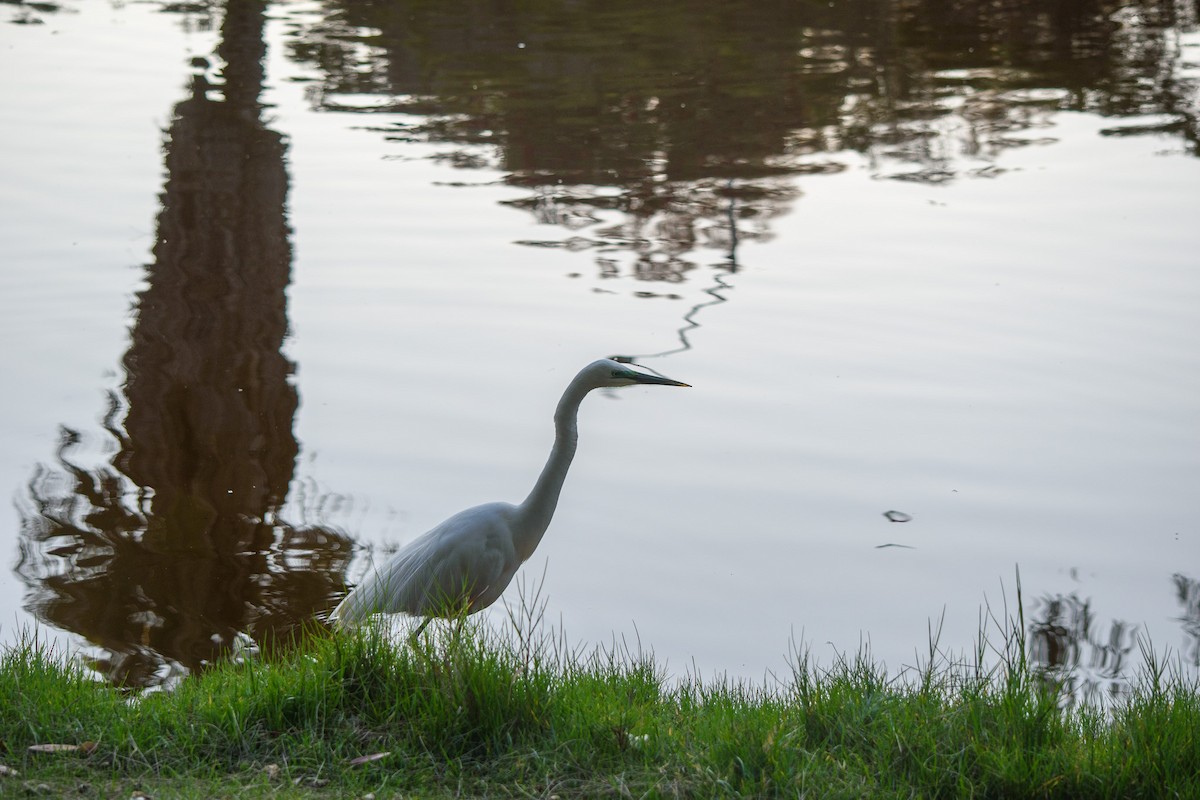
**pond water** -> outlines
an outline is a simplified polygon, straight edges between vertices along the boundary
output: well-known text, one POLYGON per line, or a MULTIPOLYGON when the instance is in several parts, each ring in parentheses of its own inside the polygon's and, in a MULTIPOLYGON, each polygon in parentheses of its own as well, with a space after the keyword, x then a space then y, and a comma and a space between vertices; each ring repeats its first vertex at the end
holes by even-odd
POLYGON ((1015 614, 1018 570, 1030 656, 1094 698, 1120 689, 1147 642, 1196 675, 1200 661, 1200 163, 1200 45, 1196 4, 1187 2, 953 3, 788 4, 574 3, 501 7, 459 2, 261 4, 231 0, 226 4, 0 4, 0 329, 4 334, 0 482, 14 502, 0 533, 0 642, 34 629, 119 683, 156 686, 218 658, 237 640, 275 641, 329 608, 377 559, 468 504, 524 497, 550 448, 553 404, 574 372, 595 357, 621 353, 694 388, 641 387, 595 394, 582 406, 580 449, 550 531, 523 573, 570 641, 651 649, 672 674, 765 679, 803 645, 822 663, 865 646, 894 671, 927 656, 931 625, 944 652, 971 652, 983 614, 1015 614))

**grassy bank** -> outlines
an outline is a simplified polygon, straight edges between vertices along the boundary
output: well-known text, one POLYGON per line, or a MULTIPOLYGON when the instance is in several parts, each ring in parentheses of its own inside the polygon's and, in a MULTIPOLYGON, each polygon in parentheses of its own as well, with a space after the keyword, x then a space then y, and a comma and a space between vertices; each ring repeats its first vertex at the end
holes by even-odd
POLYGON ((580 796, 995 797, 1200 797, 1200 691, 1166 674, 1151 656, 1126 701, 1105 712, 1069 710, 1025 667, 1019 636, 1002 644, 1000 667, 989 670, 939 659, 897 681, 863 656, 820 670, 802 653, 789 680, 770 690, 728 683, 667 683, 648 658, 600 653, 584 656, 533 635, 505 637, 468 626, 461 638, 399 645, 376 633, 316 637, 291 654, 217 667, 171 691, 131 697, 98 684, 29 640, 3 652, 0 666, 0 795, 202 797, 580 796), (77 745, 40 752, 34 745, 77 745))

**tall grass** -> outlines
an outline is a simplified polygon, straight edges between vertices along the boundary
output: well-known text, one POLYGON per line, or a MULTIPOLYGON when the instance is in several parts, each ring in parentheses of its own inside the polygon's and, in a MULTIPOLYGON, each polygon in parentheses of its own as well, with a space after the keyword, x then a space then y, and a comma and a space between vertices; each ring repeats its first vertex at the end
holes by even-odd
POLYGON ((1053 685, 1032 672, 1024 656, 1023 619, 1007 621, 966 658, 941 653, 937 628, 931 629, 928 659, 904 674, 889 674, 865 650, 820 667, 802 645, 795 650, 791 674, 774 685, 694 679, 671 683, 650 655, 623 646, 583 653, 546 629, 537 603, 520 606, 506 632, 467 623, 459 633, 445 625, 413 642, 371 628, 349 636, 316 631, 304 647, 279 656, 225 665, 185 681, 173 691, 130 698, 92 680, 28 636, 0 654, 0 763, 53 784, 81 775, 192 787, 196 795, 304 792, 490 795, 853 797, 1200 797, 1200 689, 1149 648, 1129 694, 1111 709, 1065 708, 1053 685), (30 744, 88 744, 86 751, 48 755, 29 751, 30 744))

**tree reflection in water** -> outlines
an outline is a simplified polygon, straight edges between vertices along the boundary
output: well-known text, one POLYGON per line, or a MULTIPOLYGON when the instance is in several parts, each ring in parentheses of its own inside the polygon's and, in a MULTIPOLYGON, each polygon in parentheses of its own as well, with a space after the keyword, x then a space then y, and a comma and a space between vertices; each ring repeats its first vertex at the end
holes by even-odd
POLYGON ((423 140, 449 146, 439 156, 465 168, 485 166, 504 171, 507 183, 530 188, 529 196, 510 204, 569 232, 566 237, 527 243, 596 250, 600 277, 623 271, 642 281, 677 283, 697 262, 686 255, 714 244, 705 240, 728 227, 721 194, 738 194, 738 238, 766 236, 770 221, 799 197, 795 177, 844 170, 846 152, 863 154, 878 177, 933 183, 1002 174, 996 157, 1006 149, 1048 142, 1049 119, 1059 111, 1087 111, 1112 117, 1158 115, 1163 119, 1113 127, 1113 133, 1170 132, 1198 154, 1198 85, 1179 48, 1179 34, 1196 26, 1196 4, 1151 0, 1136 2, 1084 0, 1046 4, 973 0, 880 0, 863 3, 767 3, 745 0, 714 4, 633 2, 536 3, 513 7, 463 0, 416 0, 412 2, 328 3, 320 20, 295 34, 292 56, 315 65, 321 75, 309 95, 321 109, 389 114, 379 133, 401 141, 423 140))
POLYGON ((342 587, 351 547, 343 536, 313 525, 294 526, 277 519, 292 479, 298 447, 292 429, 298 398, 290 379, 294 366, 280 352, 287 329, 285 289, 290 277, 291 254, 285 215, 287 184, 282 136, 261 124, 259 97, 263 79, 263 3, 249 1, 228 3, 218 55, 225 65, 220 85, 195 75, 190 97, 176 106, 165 144, 167 177, 146 288, 139 295, 127 354, 123 400, 113 395, 104 425, 118 447, 108 463, 88 467, 75 462, 86 454, 76 433, 64 430, 56 467, 41 467, 31 480, 23 511, 19 573, 30 588, 26 606, 40 619, 78 633, 103 651, 92 663, 113 684, 155 686, 221 657, 246 636, 263 646, 287 644, 342 587))
POLYGON ((1183 650, 1183 656, 1186 662, 1194 667, 1200 667, 1200 581, 1177 572, 1172 578, 1176 592, 1176 597, 1181 607, 1181 614, 1178 618, 1184 634, 1185 642, 1183 650))
MULTIPOLYGON (((1155 643, 1144 640, 1137 625, 1116 619, 1109 622, 1107 632, 1097 621, 1090 598, 1085 599, 1072 593, 1043 596, 1036 604, 1027 639, 1030 661, 1043 677, 1062 689, 1063 697, 1074 703, 1083 702, 1101 706, 1123 695, 1133 672, 1144 666, 1143 648, 1155 647, 1155 643)), ((1183 612, 1179 618, 1183 634, 1182 650, 1169 649, 1191 667, 1200 666, 1200 582, 1178 573, 1171 577, 1183 612)))
POLYGON ((1046 678, 1062 688, 1063 696, 1071 700, 1103 705, 1105 701, 1118 698, 1126 686, 1130 661, 1140 657, 1137 645, 1137 628, 1119 620, 1112 620, 1107 635, 1097 632, 1090 599, 1082 599, 1073 593, 1068 595, 1045 596, 1038 602, 1029 630, 1028 642, 1030 663, 1046 678))

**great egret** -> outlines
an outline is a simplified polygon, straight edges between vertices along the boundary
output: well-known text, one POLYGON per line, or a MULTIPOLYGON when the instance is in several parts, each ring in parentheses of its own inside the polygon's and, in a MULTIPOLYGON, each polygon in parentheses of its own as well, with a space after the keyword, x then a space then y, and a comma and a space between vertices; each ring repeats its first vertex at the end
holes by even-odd
POLYGON ((583 368, 567 386, 554 413, 555 439, 548 459, 530 494, 520 504, 488 503, 459 512, 405 546, 381 568, 368 574, 339 604, 329 619, 344 628, 376 613, 402 613, 426 618, 413 634, 418 634, 433 617, 453 617, 476 612, 494 603, 509 584, 519 566, 532 555, 549 525, 577 445, 577 412, 584 397, 594 389, 642 384, 689 387, 686 383, 639 371, 612 359, 600 359, 583 368))

